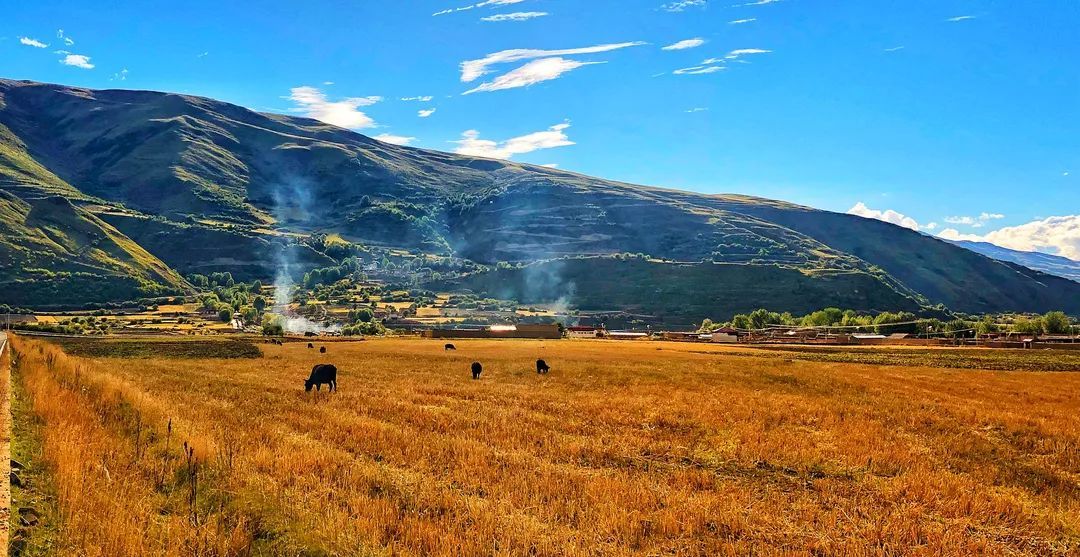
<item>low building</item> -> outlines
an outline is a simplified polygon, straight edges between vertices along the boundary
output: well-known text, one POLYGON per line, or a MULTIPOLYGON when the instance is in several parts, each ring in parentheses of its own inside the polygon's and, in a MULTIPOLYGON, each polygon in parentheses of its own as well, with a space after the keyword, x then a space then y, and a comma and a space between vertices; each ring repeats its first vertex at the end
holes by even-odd
POLYGON ((603 336, 603 330, 597 327, 585 326, 572 326, 566 328, 566 334, 568 338, 576 338, 580 339, 585 338, 599 338, 603 336))
POLYGON ((616 331, 612 332, 608 332, 604 337, 615 340, 647 340, 650 335, 646 332, 620 331, 616 331))
POLYGON ((712 332, 710 341, 716 343, 735 343, 739 342, 739 334, 737 330, 729 327, 724 327, 713 331, 712 332))
POLYGON ((496 325, 486 328, 437 328, 424 331, 422 335, 426 338, 484 338, 488 339, 509 338, 558 339, 562 337, 560 327, 556 324, 521 324, 517 325, 496 325))

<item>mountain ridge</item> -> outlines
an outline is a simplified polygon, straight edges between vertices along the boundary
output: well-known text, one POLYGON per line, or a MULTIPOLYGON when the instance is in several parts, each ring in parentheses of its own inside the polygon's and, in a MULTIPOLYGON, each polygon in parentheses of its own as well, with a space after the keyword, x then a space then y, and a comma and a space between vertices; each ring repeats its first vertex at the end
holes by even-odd
MULTIPOLYGON (((569 171, 386 144, 363 135, 306 118, 261 113, 202 97, 143 91, 97 90, 0 79, 0 193, 12 200, 63 198, 76 210, 73 217, 114 227, 121 246, 140 246, 172 272, 155 272, 160 266, 140 254, 131 255, 132 267, 109 266, 103 274, 142 285, 126 291, 184 291, 183 275, 236 265, 240 275, 267 279, 280 270, 282 259, 296 263, 289 272, 333 264, 336 258, 298 239, 330 233, 349 243, 473 261, 480 265, 515 264, 638 253, 670 265, 746 265, 760 284, 740 286, 772 310, 805 305, 781 287, 790 284, 785 270, 795 270, 807 279, 807 292, 833 292, 825 298, 843 300, 847 288, 864 310, 876 309, 874 300, 911 300, 900 305, 917 308, 942 305, 965 312, 1063 309, 1080 315, 1080 284, 1011 264, 1007 264, 885 223, 747 195, 702 194, 600 179, 569 171)), ((0 253, 0 281, 27 280, 28 239, 21 238, 0 253)), ((674 281, 699 280, 718 268, 702 267, 702 273, 685 273, 670 267, 649 268, 644 291, 665 292, 665 270, 674 281)), ((717 307, 694 309, 696 318, 732 313, 719 301, 717 307)), ((63 255, 53 263, 59 267, 80 262, 81 252, 63 255)), ((603 305, 603 283, 599 292, 579 292, 579 297, 603 305)), ((8 211, 7 223, 26 223, 25 214, 8 211)), ((39 305, 45 297, 27 295, 22 303, 39 305)), ((614 310, 627 303, 611 297, 614 310)))

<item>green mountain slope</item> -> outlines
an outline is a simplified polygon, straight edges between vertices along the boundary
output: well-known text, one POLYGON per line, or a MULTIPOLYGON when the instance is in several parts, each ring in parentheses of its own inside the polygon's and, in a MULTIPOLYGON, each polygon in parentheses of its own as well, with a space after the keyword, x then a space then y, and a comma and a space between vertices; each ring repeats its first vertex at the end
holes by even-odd
MULTIPOLYGON (((263 114, 210 99, 144 91, 92 90, 0 79, 0 189, 13 206, 3 218, 17 223, 32 199, 60 196, 71 204, 54 210, 109 228, 122 252, 134 254, 126 239, 153 256, 114 257, 128 265, 95 272, 118 273, 168 288, 182 287, 175 274, 227 269, 243 277, 272 279, 281 259, 293 260, 300 269, 333 264, 331 257, 287 239, 314 233, 334 233, 354 243, 467 258, 477 262, 590 261, 607 275, 584 278, 578 263, 549 263, 548 281, 575 287, 571 304, 608 309, 649 307, 659 312, 676 306, 684 314, 721 316, 753 306, 795 311, 844 302, 858 309, 895 309, 942 304, 961 311, 1062 309, 1080 314, 1080 285, 1005 264, 885 223, 748 197, 702 195, 608 181, 559 170, 391 145, 309 119, 263 114), (602 257, 637 252, 651 259, 643 268, 643 259, 602 257)), ((14 238, 8 268, 29 267, 30 233, 14 238)), ((481 274, 456 280, 459 286, 494 292, 498 284, 481 274)), ((515 295, 531 299, 536 294, 525 289, 515 295)), ((17 273, 8 270, 0 278, 8 281, 17 273)))

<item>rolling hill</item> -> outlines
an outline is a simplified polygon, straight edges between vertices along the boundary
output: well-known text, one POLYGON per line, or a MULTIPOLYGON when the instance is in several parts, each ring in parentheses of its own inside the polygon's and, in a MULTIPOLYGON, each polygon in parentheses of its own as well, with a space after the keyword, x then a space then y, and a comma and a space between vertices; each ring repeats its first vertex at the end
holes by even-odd
POLYGON ((64 273, 64 302, 97 301, 187 289, 183 275, 226 269, 243 278, 272 279, 284 258, 295 263, 293 271, 333 265, 337 257, 297 238, 328 233, 354 244, 457 257, 490 266, 486 271, 442 281, 441 285, 534 301, 562 300, 581 308, 645 310, 694 318, 726 316, 756 305, 795 312, 834 304, 868 311, 943 306, 965 312, 1062 309, 1080 315, 1080 284, 982 255, 882 222, 748 196, 698 194, 603 180, 561 170, 392 145, 310 119, 264 114, 205 98, 145 91, 97 90, 0 79, 0 226, 6 234, 0 244, 0 302, 40 307, 62 302, 46 284, 48 272, 64 273))

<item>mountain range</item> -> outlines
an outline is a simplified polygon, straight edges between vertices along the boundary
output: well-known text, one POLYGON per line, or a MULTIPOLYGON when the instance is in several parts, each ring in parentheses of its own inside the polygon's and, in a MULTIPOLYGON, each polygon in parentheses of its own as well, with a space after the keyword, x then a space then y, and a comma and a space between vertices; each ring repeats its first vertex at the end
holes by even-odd
POLYGON ((1066 257, 1038 252, 1015 250, 1003 247, 987 242, 963 240, 949 240, 954 244, 998 260, 1011 262, 1049 274, 1071 279, 1080 283, 1080 262, 1066 257))
POLYGON ((576 308, 662 314, 686 319, 721 318, 757 307, 800 313, 832 305, 866 311, 892 310, 981 312, 1062 310, 1080 315, 1080 283, 988 256, 884 222, 745 195, 709 195, 615 182, 555 169, 389 144, 311 119, 263 113, 206 98, 148 91, 100 90, 0 79, 0 302, 29 308, 94 303, 190 291, 189 274, 229 271, 238 279, 272 280, 277 275, 336 265, 343 253, 303 239, 326 235, 346 244, 475 262, 471 273, 423 278, 431 288, 465 289, 528 303, 562 301, 576 308))

